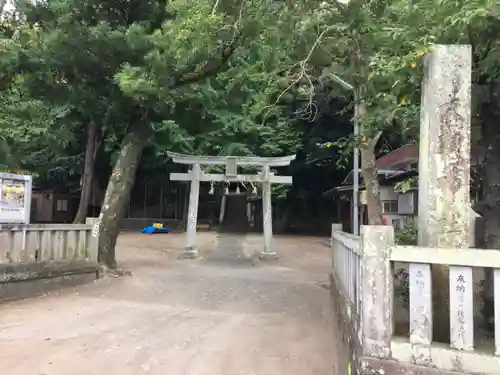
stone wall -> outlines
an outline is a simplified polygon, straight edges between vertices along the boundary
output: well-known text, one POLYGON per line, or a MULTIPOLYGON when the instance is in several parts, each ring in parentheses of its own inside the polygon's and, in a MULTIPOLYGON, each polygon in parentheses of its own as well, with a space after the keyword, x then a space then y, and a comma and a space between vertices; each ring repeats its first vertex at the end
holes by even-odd
MULTIPOLYGON (((432 343, 429 345, 431 356, 429 364, 419 363, 415 356, 419 349, 415 344, 411 344, 408 337, 394 337, 394 323, 397 318, 397 301, 393 301, 394 276, 391 264, 395 262, 408 262, 414 264, 422 261, 411 259, 411 250, 416 250, 425 257, 436 254, 436 249, 398 246, 394 242, 392 226, 363 226, 361 233, 361 275, 358 286, 361 307, 358 316, 349 308, 350 301, 341 278, 347 274, 339 268, 339 264, 349 264, 334 262, 331 277, 331 294, 335 317, 335 334, 342 349, 339 355, 342 362, 336 365, 340 374, 371 375, 375 374, 388 375, 439 375, 467 374, 467 371, 457 372, 460 366, 453 363, 454 358, 466 368, 485 369, 484 374, 497 374, 489 371, 499 362, 498 357, 478 352, 458 352, 445 345, 432 343), (401 260, 401 254, 410 254, 408 260, 401 260)), ((475 262, 489 263, 493 266, 500 265, 500 254, 493 250, 474 250, 473 258, 475 262)), ((459 254, 452 252, 449 263, 467 264, 468 255, 461 250, 445 250, 463 252, 459 254)), ((340 247, 338 233, 332 237, 332 251, 356 251, 353 246, 340 247)), ((431 258, 423 263, 442 262, 431 258)), ((333 256, 334 260, 341 261, 343 257, 333 256)), ((404 330, 408 333, 408 321, 404 330)))
POLYGON ((368 358, 364 358, 364 371, 359 375, 464 375, 464 373, 453 372, 441 370, 436 368, 432 368, 402 363, 401 362, 384 359, 368 358))
POLYGON ((4 225, 0 232, 0 301, 24 298, 38 295, 59 288, 92 281, 98 277, 97 246, 96 238, 92 236, 92 226, 83 224, 30 224, 26 225, 4 225))
POLYGON ((0 302, 37 296, 51 291, 73 286, 94 281, 99 277, 99 269, 96 263, 84 261, 78 261, 76 262, 30 262, 14 264, 0 264, 0 302))
POLYGON ((342 291, 340 282, 337 280, 334 271, 330 276, 330 288, 334 312, 335 312, 334 329, 335 336, 340 342, 342 348, 341 353, 338 353, 337 357, 341 362, 337 364, 338 374, 358 374, 361 368, 361 363, 359 360, 361 357, 361 344, 353 324, 347 314, 346 307, 348 303, 348 299, 342 291))
POLYGON ((330 288, 334 312, 335 312, 334 327, 335 337, 337 337, 342 351, 337 357, 342 361, 336 365, 339 374, 358 374, 361 368, 361 363, 360 361, 362 348, 359 333, 360 316, 352 302, 357 294, 355 290, 359 289, 359 268, 359 264, 356 260, 357 250, 361 243, 361 237, 342 232, 342 224, 331 224, 331 233, 330 244, 332 251, 332 271, 330 275, 330 288))

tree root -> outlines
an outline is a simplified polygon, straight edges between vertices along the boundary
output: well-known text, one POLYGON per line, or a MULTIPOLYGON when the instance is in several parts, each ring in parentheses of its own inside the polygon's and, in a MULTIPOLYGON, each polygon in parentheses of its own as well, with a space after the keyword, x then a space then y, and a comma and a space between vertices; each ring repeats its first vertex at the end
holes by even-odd
POLYGON ((121 268, 112 269, 108 267, 105 265, 100 265, 99 272, 99 278, 105 277, 107 276, 116 278, 126 276, 132 276, 132 271, 121 268))

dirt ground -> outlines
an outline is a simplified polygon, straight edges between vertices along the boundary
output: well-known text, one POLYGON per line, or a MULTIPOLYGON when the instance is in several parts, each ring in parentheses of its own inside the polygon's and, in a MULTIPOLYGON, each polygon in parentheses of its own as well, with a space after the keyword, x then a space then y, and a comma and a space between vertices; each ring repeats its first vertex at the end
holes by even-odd
POLYGON ((132 276, 102 279, 92 284, 37 298, 0 305, 0 374, 17 375, 139 375, 143 374, 164 375, 313 375, 337 375, 335 355, 337 350, 333 333, 333 317, 329 292, 326 288, 330 266, 330 255, 319 237, 276 237, 276 246, 281 259, 262 261, 254 268, 249 258, 252 252, 262 248, 262 242, 259 236, 219 236, 214 233, 199 233, 201 257, 195 260, 180 259, 184 238, 182 234, 163 234, 149 235, 126 233, 120 236, 117 250, 119 262, 132 272, 132 276))

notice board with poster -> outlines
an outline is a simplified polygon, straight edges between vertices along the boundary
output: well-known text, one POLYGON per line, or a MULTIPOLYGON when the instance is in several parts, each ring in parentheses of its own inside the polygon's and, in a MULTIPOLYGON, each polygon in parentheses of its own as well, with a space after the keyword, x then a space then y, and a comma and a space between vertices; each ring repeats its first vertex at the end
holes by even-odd
POLYGON ((29 224, 30 217, 32 186, 32 176, 0 172, 0 224, 29 224))

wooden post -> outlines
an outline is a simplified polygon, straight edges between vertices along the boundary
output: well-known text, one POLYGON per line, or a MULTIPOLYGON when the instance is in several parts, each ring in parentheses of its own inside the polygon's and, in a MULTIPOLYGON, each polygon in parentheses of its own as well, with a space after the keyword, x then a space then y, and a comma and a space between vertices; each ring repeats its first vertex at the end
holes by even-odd
POLYGON ((264 248, 264 252, 260 254, 265 257, 274 257, 278 254, 273 250, 272 245, 273 230, 272 229, 272 213, 271 190, 271 183, 269 179, 270 175, 270 168, 266 164, 263 168, 262 173, 264 181, 262 184, 262 195, 263 217, 264 248))
MULTIPOLYGON (((493 273, 494 273, 494 320, 496 322, 500 322, 500 269, 495 269, 493 273)), ((496 323, 494 327, 495 331, 495 355, 500 357, 500 324, 496 323)))
POLYGON ((198 253, 196 246, 197 223, 198 207, 199 199, 200 177, 201 169, 200 164, 193 164, 191 171, 191 179, 189 201, 188 216, 186 234, 186 240, 187 238, 185 253, 186 257, 191 258, 197 257, 198 253))
POLYGON ((219 224, 222 224, 223 220, 224 220, 225 212, 227 197, 225 194, 226 193, 222 193, 225 195, 222 195, 221 202, 219 218, 219 224))
MULTIPOLYGON (((470 206, 470 162, 471 70, 472 62, 470 45, 436 45, 426 57, 421 106, 419 168, 418 245, 428 247, 463 248, 469 247, 470 206)), ((455 287, 456 279, 471 280, 470 268, 456 269, 452 272, 453 280, 448 280, 448 267, 432 266, 432 275, 435 319, 434 330, 434 339, 443 342, 448 342, 451 323, 452 335, 458 334, 455 329, 457 316, 469 313, 464 311, 455 311, 451 322, 449 318, 449 286, 455 287)), ((428 266, 410 268, 410 284, 418 278, 428 279, 428 266)), ((413 305, 412 309, 423 311, 430 308, 428 301, 421 300, 422 306, 413 305)), ((419 339, 414 331, 415 340, 427 343, 430 338, 427 331, 419 339)))
POLYGON ((146 219, 147 217, 147 185, 145 185, 144 190, 143 210, 143 218, 146 219))
POLYGON ((160 201, 159 216, 158 216, 162 221, 163 224, 163 185, 160 189, 160 201))

